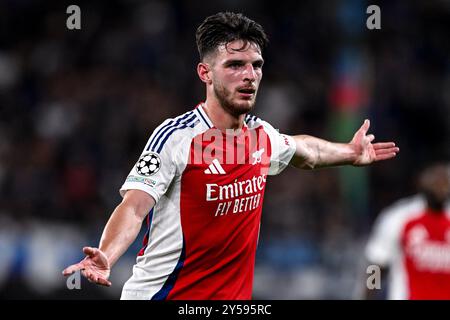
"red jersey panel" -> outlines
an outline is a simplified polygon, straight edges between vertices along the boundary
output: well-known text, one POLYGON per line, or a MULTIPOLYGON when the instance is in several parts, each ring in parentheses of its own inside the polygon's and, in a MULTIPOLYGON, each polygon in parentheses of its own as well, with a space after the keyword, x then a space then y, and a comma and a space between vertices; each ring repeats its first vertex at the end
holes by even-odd
MULTIPOLYGON (((188 163, 181 180, 181 221, 184 237, 186 258, 175 285, 167 298, 172 299, 251 299, 254 264, 265 187, 271 152, 267 135, 261 126, 253 134, 245 136, 249 129, 245 128, 240 136, 231 138, 222 133, 222 139, 216 139, 214 146, 215 151, 210 155, 213 160, 195 164, 188 163), (241 136, 246 138, 244 144, 236 142, 241 136), (240 153, 238 145, 245 151, 240 153), (227 158, 234 160, 227 164, 227 158), (241 164, 235 165, 239 159, 241 164), (228 156, 231 151, 233 157, 228 156)), ((193 140, 190 154, 192 163, 196 152, 208 153, 205 149, 212 146, 208 131, 193 140)))
POLYGON ((450 219, 446 216, 444 212, 438 213, 434 212, 425 212, 424 214, 406 224, 402 234, 401 241, 402 249, 404 253, 404 261, 409 289, 409 299, 450 299, 450 219))

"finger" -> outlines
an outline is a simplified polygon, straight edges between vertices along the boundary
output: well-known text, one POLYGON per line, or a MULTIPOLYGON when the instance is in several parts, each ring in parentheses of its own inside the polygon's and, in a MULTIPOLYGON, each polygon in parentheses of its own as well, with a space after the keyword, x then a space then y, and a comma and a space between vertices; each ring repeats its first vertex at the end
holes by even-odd
POLYGON ((385 154, 377 155, 376 157, 376 161, 378 161, 387 160, 392 158, 396 156, 396 153, 387 153, 389 154, 385 154))
POLYGON ((89 282, 105 286, 109 287, 113 284, 111 282, 106 279, 96 275, 94 273, 90 272, 86 272, 86 278, 87 278, 89 282))
POLYGON ((365 120, 364 122, 358 131, 362 132, 365 135, 367 132, 370 126, 370 120, 366 119, 365 120))
POLYGON ((95 283, 96 282, 96 278, 91 272, 87 272, 86 271, 85 276, 89 282, 95 283))
POLYGON ((84 247, 83 249, 83 253, 87 255, 93 257, 91 256, 95 255, 96 251, 96 248, 88 247, 84 247))
POLYGON ((83 276, 91 282, 96 282, 96 276, 91 270, 87 269, 81 271, 83 276))
POLYGON ((81 271, 83 276, 90 282, 95 282, 95 277, 93 273, 91 271, 87 270, 83 270, 81 271))
POLYGON ((72 274, 77 271, 82 269, 84 267, 81 263, 77 263, 77 264, 72 265, 63 270, 62 273, 65 276, 67 276, 72 274))
POLYGON ((372 134, 371 134, 367 136, 369 142, 372 142, 375 138, 376 137, 372 134))
POLYGON ((90 274, 91 273, 85 270, 81 270, 81 274, 86 278, 88 278, 90 274))
POLYGON ((388 148, 396 146, 394 142, 380 142, 378 143, 373 144, 373 148, 376 150, 377 149, 388 148))
POLYGON ((112 284, 112 283, 104 278, 99 277, 97 280, 97 283, 104 286, 110 287, 112 284))
POLYGON ((375 150, 376 155, 386 154, 391 153, 397 153, 399 152, 399 148, 395 147, 394 148, 390 148, 382 149, 375 150))

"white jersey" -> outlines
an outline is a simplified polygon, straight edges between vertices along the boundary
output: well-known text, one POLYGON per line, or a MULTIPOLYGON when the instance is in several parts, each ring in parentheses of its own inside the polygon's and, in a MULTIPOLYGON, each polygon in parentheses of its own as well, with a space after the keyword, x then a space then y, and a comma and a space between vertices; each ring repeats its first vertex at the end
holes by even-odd
MULTIPOLYGON (((367 244, 365 252, 366 257, 369 262, 380 266, 389 268, 388 295, 388 299, 409 299, 411 296, 411 277, 413 273, 412 268, 408 265, 409 261, 405 254, 405 237, 411 236, 411 228, 421 224, 420 227, 423 228, 424 218, 426 215, 426 202, 423 196, 419 195, 415 195, 410 197, 402 199, 396 202, 382 211, 376 221, 372 232, 367 244)), ((445 210, 450 217, 450 202, 445 210)), ((434 226, 437 223, 433 222, 434 226)))

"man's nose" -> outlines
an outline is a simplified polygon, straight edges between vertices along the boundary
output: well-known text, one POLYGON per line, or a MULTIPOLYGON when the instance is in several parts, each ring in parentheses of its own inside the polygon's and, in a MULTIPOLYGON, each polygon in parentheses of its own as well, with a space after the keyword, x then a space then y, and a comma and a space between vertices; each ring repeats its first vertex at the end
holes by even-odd
POLYGON ((252 82, 256 80, 256 73, 254 68, 252 64, 248 64, 245 66, 244 75, 244 81, 250 81, 252 82))

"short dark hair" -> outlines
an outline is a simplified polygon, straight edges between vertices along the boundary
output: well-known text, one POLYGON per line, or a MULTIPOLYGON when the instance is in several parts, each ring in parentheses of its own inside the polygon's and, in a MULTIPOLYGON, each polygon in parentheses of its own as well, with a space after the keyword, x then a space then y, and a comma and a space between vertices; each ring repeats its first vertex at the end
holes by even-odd
POLYGON ((208 54, 216 50, 218 46, 237 40, 243 40, 244 44, 243 47, 237 50, 244 50, 249 42, 257 44, 262 51, 268 45, 268 39, 266 34, 261 25, 252 20, 240 13, 226 12, 220 12, 206 18, 197 29, 196 34, 196 41, 201 61, 208 54))

